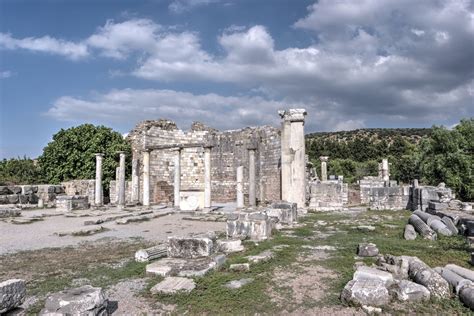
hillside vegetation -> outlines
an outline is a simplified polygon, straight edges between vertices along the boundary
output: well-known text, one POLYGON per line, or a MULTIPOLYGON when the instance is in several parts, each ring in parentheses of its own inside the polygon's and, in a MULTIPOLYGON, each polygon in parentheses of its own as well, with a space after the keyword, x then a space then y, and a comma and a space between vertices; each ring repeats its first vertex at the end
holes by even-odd
POLYGON ((468 200, 474 199, 474 118, 464 119, 452 130, 437 126, 430 128, 417 129, 413 128, 381 129, 362 129, 350 131, 313 133, 306 135, 306 148, 309 159, 315 166, 318 171, 320 166, 319 156, 329 156, 328 170, 329 174, 344 175, 346 180, 352 183, 367 175, 377 176, 378 172, 378 164, 382 158, 389 158, 391 178, 407 184, 413 179, 419 179, 426 184, 436 185, 440 182, 445 182, 448 186, 452 187, 460 198, 468 200))

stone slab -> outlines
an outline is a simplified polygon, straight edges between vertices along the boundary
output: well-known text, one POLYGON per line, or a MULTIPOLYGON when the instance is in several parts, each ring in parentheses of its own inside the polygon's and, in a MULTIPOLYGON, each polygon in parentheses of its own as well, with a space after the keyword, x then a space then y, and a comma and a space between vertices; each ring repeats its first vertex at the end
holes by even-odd
POLYGON ((195 258, 208 257, 212 254, 213 248, 213 242, 210 238, 200 237, 191 238, 189 237, 179 237, 173 236, 168 238, 168 257, 175 258, 186 258, 191 259, 195 258))
POLYGON ((50 295, 46 300, 44 309, 41 310, 40 315, 108 315, 107 311, 108 301, 103 290, 101 288, 93 287, 89 285, 87 285, 77 288, 69 289, 50 295))
POLYGON ((190 293, 196 286, 196 285, 193 279, 182 277, 166 277, 165 279, 154 286, 149 290, 153 294, 175 294, 181 292, 190 293))

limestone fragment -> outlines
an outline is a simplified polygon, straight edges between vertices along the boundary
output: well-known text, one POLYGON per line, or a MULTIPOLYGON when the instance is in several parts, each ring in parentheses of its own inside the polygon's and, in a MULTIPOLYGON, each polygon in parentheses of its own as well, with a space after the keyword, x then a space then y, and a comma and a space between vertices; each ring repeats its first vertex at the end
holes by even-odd
POLYGON ((222 252, 227 253, 239 252, 244 250, 244 248, 240 239, 228 239, 226 240, 218 240, 216 244, 216 246, 217 250, 222 252))
POLYGON ((430 291, 425 287, 421 285, 408 280, 402 280, 395 283, 389 290, 394 293, 399 301, 408 301, 412 302, 417 301, 425 301, 430 299, 430 291))
POLYGON ((225 284, 224 287, 226 287, 230 289, 238 289, 249 283, 253 282, 255 280, 252 278, 243 278, 245 279, 233 280, 225 284))
POLYGON ((404 239, 407 240, 415 240, 417 236, 417 234, 413 225, 409 224, 408 223, 405 227, 404 234, 404 239))
POLYGON ((374 257, 378 255, 379 253, 379 251, 375 244, 371 243, 362 243, 358 245, 358 255, 361 257, 374 257))
POLYGON ((211 255, 213 248, 213 242, 210 238, 190 237, 168 237, 168 246, 167 250, 168 254, 168 257, 175 258, 187 258, 189 259, 194 258, 207 257, 211 255))
POLYGON ((252 263, 256 263, 265 262, 270 260, 274 257, 274 253, 273 252, 269 250, 266 250, 256 255, 245 257, 252 263))
POLYGON ((0 315, 19 306, 24 302, 26 294, 26 284, 24 280, 18 279, 11 279, 0 283, 0 315))
POLYGON ((375 280, 383 282, 383 284, 388 285, 392 284, 394 281, 392 274, 381 270, 365 266, 359 266, 353 276, 354 281, 355 280, 375 280))
POLYGON ((103 290, 97 287, 93 287, 89 285, 86 285, 81 287, 65 290, 51 295, 46 299, 45 306, 41 311, 39 315, 108 315, 107 309, 108 301, 103 290))
POLYGON ((409 220, 409 224, 410 224, 414 226, 416 231, 425 239, 432 240, 436 240, 437 235, 436 234, 421 218, 414 214, 410 216, 409 220))
POLYGON ((390 302, 390 298, 388 290, 385 285, 383 281, 375 279, 360 279, 358 280, 352 280, 347 283, 343 290, 341 294, 341 300, 347 304, 352 305, 360 306, 364 305, 371 306, 382 306, 387 304, 390 302))
POLYGON ((229 268, 231 271, 235 271, 240 272, 248 271, 250 270, 250 266, 249 263, 243 263, 239 264, 231 264, 229 268))

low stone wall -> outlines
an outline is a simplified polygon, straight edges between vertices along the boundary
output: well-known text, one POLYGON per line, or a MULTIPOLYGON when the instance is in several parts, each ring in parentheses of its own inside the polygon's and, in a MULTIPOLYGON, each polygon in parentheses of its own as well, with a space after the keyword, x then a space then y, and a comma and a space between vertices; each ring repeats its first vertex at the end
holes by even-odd
POLYGON ((442 202, 446 202, 450 200, 456 198, 450 189, 443 186, 434 187, 436 186, 421 186, 417 187, 411 187, 411 194, 410 209, 414 211, 416 210, 427 211, 430 201, 442 202))
POLYGON ((72 180, 65 182, 61 183, 64 187, 64 188, 66 195, 72 196, 79 195, 83 196, 87 196, 90 203, 93 203, 95 200, 95 180, 86 179, 84 180, 72 180))
POLYGON ((56 206, 57 210, 60 211, 68 212, 73 210, 88 209, 90 205, 87 196, 74 195, 74 196, 63 195, 59 195, 58 197, 57 195, 56 206))
POLYGON ((60 194, 64 193, 64 187, 61 185, 56 185, 45 184, 41 185, 26 185, 4 186, 0 186, 0 204, 37 204, 39 199, 41 199, 49 206, 54 206, 57 194, 60 194))
POLYGON ((385 181, 381 178, 373 176, 367 176, 362 179, 357 182, 359 182, 360 192, 360 198, 361 204, 365 204, 365 205, 369 204, 370 200, 370 193, 372 188, 392 187, 397 186, 397 182, 392 180, 393 181, 385 181))
POLYGON ((410 186, 402 186, 400 187, 391 187, 371 188, 369 195, 369 208, 373 210, 402 210, 410 208, 410 186))
POLYGON ((348 184, 344 183, 340 180, 331 180, 327 181, 318 181, 311 183, 310 196, 310 200, 309 209, 313 210, 322 211, 339 210, 346 206, 348 202, 348 184))

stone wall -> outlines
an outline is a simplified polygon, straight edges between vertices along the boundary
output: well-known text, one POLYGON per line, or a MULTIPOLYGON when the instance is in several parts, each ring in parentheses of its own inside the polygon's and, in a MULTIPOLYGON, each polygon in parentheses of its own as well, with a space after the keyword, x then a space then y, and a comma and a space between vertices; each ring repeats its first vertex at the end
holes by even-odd
POLYGON ((95 180, 91 180, 87 179, 88 180, 71 180, 66 182, 60 183, 64 186, 65 194, 69 196, 73 196, 78 195, 83 196, 87 196, 90 203, 93 203, 95 200, 95 180))
POLYGON ((245 199, 248 200, 248 148, 256 148, 255 156, 256 160, 256 181, 257 201, 280 200, 280 133, 278 129, 267 126, 219 132, 200 123, 194 123, 190 131, 179 130, 174 122, 166 120, 146 121, 139 124, 128 134, 132 144, 133 158, 139 160, 139 198, 142 202, 143 173, 142 152, 145 148, 150 149, 150 202, 155 203, 167 203, 174 200, 174 180, 175 158, 177 154, 177 148, 181 146, 181 191, 204 191, 204 146, 211 146, 211 198, 213 202, 227 202, 236 200, 236 168, 240 165, 244 166, 244 189, 245 199))
POLYGON ((404 210, 410 208, 410 186, 401 186, 399 187, 374 187, 370 189, 369 198, 369 209, 374 210, 404 210))
POLYGON ((64 187, 61 185, 53 185, 46 184, 42 185, 24 185, 4 186, 0 186, 0 204, 37 204, 39 199, 43 199, 43 200, 46 205, 53 206, 57 195, 64 193, 64 187))

